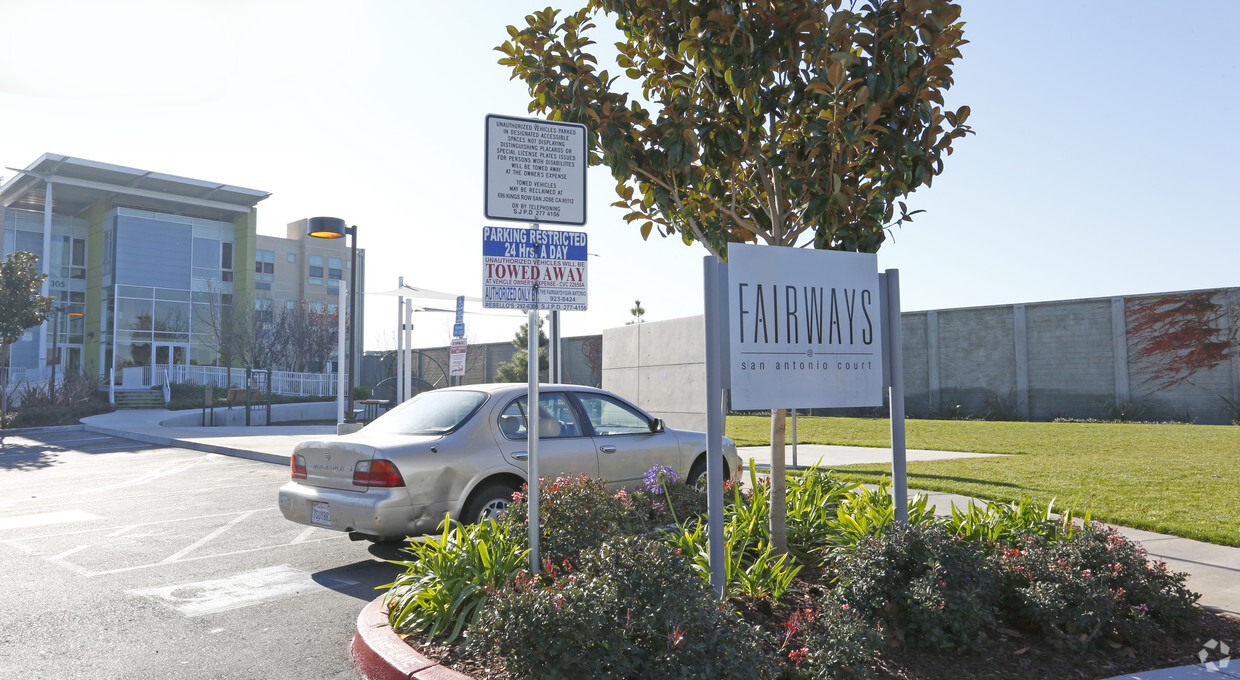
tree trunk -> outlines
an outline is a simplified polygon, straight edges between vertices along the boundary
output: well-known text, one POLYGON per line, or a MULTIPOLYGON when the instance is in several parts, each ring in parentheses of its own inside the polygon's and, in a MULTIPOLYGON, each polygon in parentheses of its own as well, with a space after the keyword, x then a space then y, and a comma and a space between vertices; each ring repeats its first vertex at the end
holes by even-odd
POLYGON ((771 456, 770 479, 770 518, 771 552, 777 555, 787 553, 786 522, 786 482, 785 459, 785 411, 781 409, 771 411, 771 456))

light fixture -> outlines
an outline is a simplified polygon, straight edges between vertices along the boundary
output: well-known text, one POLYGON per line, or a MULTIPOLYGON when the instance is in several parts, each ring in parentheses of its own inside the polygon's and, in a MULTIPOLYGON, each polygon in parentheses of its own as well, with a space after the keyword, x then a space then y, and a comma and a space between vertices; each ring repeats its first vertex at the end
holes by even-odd
POLYGON ((357 227, 348 225, 343 219, 331 217, 312 217, 307 219, 307 235, 314 238, 333 239, 343 238, 346 234, 351 236, 351 268, 347 323, 347 337, 348 341, 347 358, 347 367, 348 411, 346 415, 346 422, 355 423, 354 398, 355 373, 354 368, 355 346, 354 338, 356 334, 355 327, 357 260, 357 227))

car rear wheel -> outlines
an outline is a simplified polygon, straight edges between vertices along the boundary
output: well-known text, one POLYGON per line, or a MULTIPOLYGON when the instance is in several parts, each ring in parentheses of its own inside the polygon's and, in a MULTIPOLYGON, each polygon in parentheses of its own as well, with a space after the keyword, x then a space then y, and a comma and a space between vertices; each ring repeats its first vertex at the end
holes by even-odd
MULTIPOLYGON (((705 456, 701 456, 694 464, 691 468, 685 483, 703 493, 707 491, 707 461, 705 456)), ((725 474, 725 478, 727 478, 727 463, 725 458, 723 462, 725 474)))
POLYGON ((471 502, 465 514, 466 523, 476 524, 489 519, 498 519, 508 508, 512 503, 513 488, 500 484, 492 484, 480 490, 471 502))

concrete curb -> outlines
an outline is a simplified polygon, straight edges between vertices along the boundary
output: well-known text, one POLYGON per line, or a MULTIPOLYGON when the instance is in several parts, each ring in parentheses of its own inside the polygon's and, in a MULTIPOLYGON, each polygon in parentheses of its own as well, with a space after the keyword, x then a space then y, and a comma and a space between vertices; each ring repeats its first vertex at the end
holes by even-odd
POLYGON ((150 434, 95 425, 84 425, 85 431, 130 439, 160 446, 184 448, 286 466, 290 463, 288 457, 184 439, 179 439, 167 436, 150 434))
POLYGON ((445 667, 417 652, 402 640, 390 627, 381 596, 367 605, 358 616, 356 630, 351 646, 352 655, 361 673, 371 680, 474 680, 470 677, 445 667))
POLYGON ((49 426, 22 428, 14 428, 0 429, 0 438, 21 436, 29 434, 38 434, 62 432, 83 431, 87 426, 80 424, 73 425, 49 426))

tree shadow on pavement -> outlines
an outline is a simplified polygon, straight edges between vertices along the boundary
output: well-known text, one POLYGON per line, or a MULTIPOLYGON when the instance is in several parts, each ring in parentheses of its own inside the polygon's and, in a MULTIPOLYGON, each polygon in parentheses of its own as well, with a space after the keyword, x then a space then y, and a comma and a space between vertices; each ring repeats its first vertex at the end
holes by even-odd
POLYGON ((0 470, 13 470, 28 471, 48 468, 59 463, 56 454, 66 451, 63 447, 45 444, 37 444, 25 438, 7 437, 0 436, 0 470))

